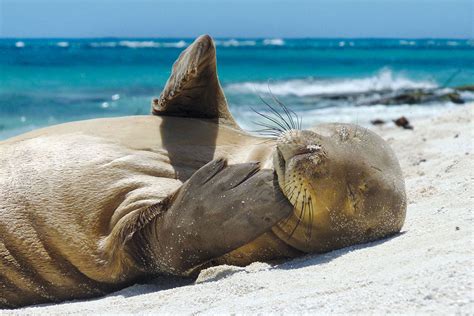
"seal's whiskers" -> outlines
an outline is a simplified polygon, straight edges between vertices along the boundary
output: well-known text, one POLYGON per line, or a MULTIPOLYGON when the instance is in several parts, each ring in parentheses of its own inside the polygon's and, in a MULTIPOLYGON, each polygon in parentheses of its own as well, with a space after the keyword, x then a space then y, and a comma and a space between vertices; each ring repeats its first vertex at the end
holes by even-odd
POLYGON ((311 194, 308 198, 308 220, 306 223, 306 230, 305 235, 308 242, 309 240, 310 242, 312 233, 313 215, 313 208, 311 194))
POLYGON ((299 216, 296 217, 298 217, 297 222, 295 226, 289 235, 289 239, 291 238, 296 230, 300 224, 304 216, 305 210, 305 206, 306 206, 305 202, 306 194, 306 188, 305 190, 302 201, 301 202, 301 208, 299 216))
POLYGON ((254 112, 267 121, 268 122, 252 122, 258 126, 263 127, 263 129, 252 131, 266 136, 274 137, 278 137, 282 133, 291 130, 301 130, 302 124, 302 118, 298 116, 296 112, 290 109, 273 94, 269 87, 269 92, 275 104, 272 105, 259 95, 260 100, 264 103, 269 110, 269 113, 263 113, 253 108, 250 109, 254 112))

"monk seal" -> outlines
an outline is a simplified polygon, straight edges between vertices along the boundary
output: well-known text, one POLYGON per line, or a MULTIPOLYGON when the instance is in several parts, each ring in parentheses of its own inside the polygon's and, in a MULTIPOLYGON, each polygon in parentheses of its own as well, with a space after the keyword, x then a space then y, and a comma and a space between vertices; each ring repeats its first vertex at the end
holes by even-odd
POLYGON ((294 257, 309 252, 322 252, 387 236, 400 230, 405 217, 406 202, 403 178, 394 153, 380 137, 363 128, 345 124, 327 124, 303 131, 293 120, 290 112, 285 112, 288 118, 279 122, 277 139, 256 136, 241 130, 230 113, 217 76, 214 44, 210 36, 201 36, 181 54, 173 66, 172 74, 159 98, 152 100, 152 115, 89 120, 58 125, 34 131, 0 142, 0 307, 11 308, 34 304, 103 295, 157 274, 190 275, 209 265, 224 263, 244 265, 252 261, 294 257))

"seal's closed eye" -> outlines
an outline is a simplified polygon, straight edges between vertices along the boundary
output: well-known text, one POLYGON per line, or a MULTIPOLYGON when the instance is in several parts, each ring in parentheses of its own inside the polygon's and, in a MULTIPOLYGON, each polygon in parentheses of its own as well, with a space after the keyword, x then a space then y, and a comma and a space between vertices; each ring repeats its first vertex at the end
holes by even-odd
POLYGON ((406 208, 406 199, 403 177, 397 160, 392 150, 379 136, 367 130, 355 141, 341 140, 339 131, 343 128, 349 136, 358 132, 363 128, 354 125, 346 124, 326 124, 309 131, 287 131, 280 136, 277 143, 277 149, 274 155, 274 166, 278 175, 279 186, 294 206, 294 214, 274 227, 273 231, 281 238, 297 249, 307 252, 323 252, 384 237, 399 231, 404 223, 406 208))

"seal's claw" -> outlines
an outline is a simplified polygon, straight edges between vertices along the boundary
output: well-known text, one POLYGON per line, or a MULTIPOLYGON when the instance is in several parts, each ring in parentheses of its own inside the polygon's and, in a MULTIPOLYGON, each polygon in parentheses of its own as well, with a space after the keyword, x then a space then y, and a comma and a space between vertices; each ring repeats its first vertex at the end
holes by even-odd
POLYGON ((204 184, 208 182, 227 166, 227 159, 223 158, 220 158, 213 160, 208 163, 202 167, 196 172, 194 173, 189 181, 196 182, 200 182, 204 184))
POLYGON ((166 240, 169 244, 161 246, 162 252, 156 256, 173 269, 168 272, 176 274, 187 274, 196 267, 208 261, 219 257, 253 240, 264 233, 293 210, 292 206, 280 190, 276 181, 272 170, 259 170, 259 163, 246 163, 234 165, 224 165, 225 160, 213 160, 204 166, 191 177, 180 189, 176 194, 172 205, 157 223, 158 240, 166 240), (176 238, 164 238, 172 233, 176 238), (203 182, 206 177, 210 179, 203 182))
POLYGON ((247 162, 249 163, 244 163, 232 165, 227 167, 220 175, 219 179, 216 179, 215 184, 220 186, 220 189, 224 192, 240 185, 248 179, 257 173, 260 169, 260 162, 247 162))

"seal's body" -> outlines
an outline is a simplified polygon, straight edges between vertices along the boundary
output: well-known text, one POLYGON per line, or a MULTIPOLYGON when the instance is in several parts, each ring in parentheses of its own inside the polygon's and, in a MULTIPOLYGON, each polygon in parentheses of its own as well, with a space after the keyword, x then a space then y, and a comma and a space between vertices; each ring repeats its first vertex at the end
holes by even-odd
MULTIPOLYGON (((101 119, 61 125, 37 131, 0 143, 0 249, 1 297, 10 303, 23 302, 31 303, 68 298, 75 298, 106 293, 152 272, 142 267, 127 254, 116 253, 119 258, 108 257, 104 252, 107 239, 122 220, 137 212, 151 208, 170 196, 203 165, 216 157, 227 157, 229 164, 247 161, 269 161, 270 151, 260 148, 257 141, 236 130, 203 120, 168 117, 145 116, 110 119, 101 119), (159 128, 170 128, 171 139, 167 139, 166 149, 159 134, 168 134, 159 128), (244 154, 239 148, 251 149, 244 154), (182 129, 179 133, 170 127, 182 129), (204 135, 216 135, 210 138, 204 135)), ((164 269, 160 272, 173 273, 172 269, 164 269)))
POLYGON ((399 165, 391 149, 375 134, 352 125, 322 125, 311 131, 288 129, 275 139, 252 136, 239 128, 230 114, 217 77, 214 45, 207 35, 198 39, 181 54, 161 96, 152 102, 153 116, 142 116, 93 120, 63 124, 35 131, 0 142, 0 307, 13 307, 101 295, 158 273, 189 275, 208 265, 223 263, 243 265, 253 261, 292 257, 309 252, 322 252, 383 237, 400 231, 406 208, 404 185, 399 165))

